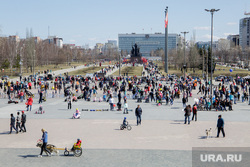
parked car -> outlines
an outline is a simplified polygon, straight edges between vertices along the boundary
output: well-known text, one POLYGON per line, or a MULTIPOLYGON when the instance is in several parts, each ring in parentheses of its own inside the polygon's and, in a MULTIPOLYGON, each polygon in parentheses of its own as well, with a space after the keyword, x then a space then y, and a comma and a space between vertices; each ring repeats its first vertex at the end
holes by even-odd
POLYGON ((224 78, 226 77, 224 75, 220 75, 217 77, 215 77, 215 81, 220 81, 224 78))
POLYGON ((47 76, 47 80, 53 80, 53 75, 52 74, 48 74, 47 76))
POLYGON ((43 76, 39 76, 38 79, 39 80, 43 81, 44 79, 44 77, 43 76))
POLYGON ((2 80, 8 80, 10 78, 6 75, 4 75, 3 77, 2 75, 2 80))

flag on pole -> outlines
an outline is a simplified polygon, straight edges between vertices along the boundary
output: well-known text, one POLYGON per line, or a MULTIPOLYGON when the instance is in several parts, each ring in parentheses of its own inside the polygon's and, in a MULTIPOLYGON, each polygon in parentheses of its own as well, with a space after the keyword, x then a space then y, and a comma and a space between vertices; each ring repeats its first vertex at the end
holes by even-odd
POLYGON ((167 28, 168 22, 168 12, 166 13, 165 24, 165 28, 167 28))

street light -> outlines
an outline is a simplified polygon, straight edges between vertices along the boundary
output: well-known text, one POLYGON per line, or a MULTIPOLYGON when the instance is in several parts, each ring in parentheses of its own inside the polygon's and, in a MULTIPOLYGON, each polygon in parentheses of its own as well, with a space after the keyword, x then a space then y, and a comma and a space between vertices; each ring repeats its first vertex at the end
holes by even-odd
POLYGON ((213 93, 212 86, 213 73, 212 72, 213 66, 212 51, 213 37, 213 16, 214 12, 216 12, 220 10, 221 9, 209 9, 211 10, 206 9, 204 10, 211 13, 211 48, 210 46, 211 50, 211 68, 210 70, 211 74, 210 89, 211 100, 210 101, 212 105, 212 91, 213 93))
POLYGON ((185 42, 186 38, 186 34, 190 32, 183 31, 185 32, 180 32, 184 34, 184 63, 183 67, 184 71, 184 82, 185 80, 185 73, 186 69, 187 65, 186 67, 185 55, 186 41, 185 42))
POLYGON ((35 56, 36 50, 34 50, 33 65, 33 76, 35 79, 35 56))
POLYGON ((20 69, 20 76, 22 76, 22 51, 23 47, 20 47, 20 63, 19 61, 20 69))

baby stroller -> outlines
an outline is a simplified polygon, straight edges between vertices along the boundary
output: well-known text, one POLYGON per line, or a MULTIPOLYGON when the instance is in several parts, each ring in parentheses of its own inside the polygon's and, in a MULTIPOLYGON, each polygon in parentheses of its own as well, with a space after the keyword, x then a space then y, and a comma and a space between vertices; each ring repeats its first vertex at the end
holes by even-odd
POLYGON ((42 110, 44 109, 43 108, 41 104, 38 110, 38 111, 35 112, 35 114, 44 114, 46 112, 42 110))
POLYGON ((82 113, 78 111, 80 110, 76 109, 76 112, 73 114, 72 119, 80 119, 81 115, 80 114, 82 113))

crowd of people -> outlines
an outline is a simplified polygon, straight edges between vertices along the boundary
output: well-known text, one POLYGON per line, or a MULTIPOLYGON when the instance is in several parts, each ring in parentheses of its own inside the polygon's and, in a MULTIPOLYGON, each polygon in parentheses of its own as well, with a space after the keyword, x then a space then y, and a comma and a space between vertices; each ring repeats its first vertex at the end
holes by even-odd
MULTIPOLYGON (((43 97, 47 95, 49 90, 52 94, 64 94, 65 100, 67 103, 68 109, 72 109, 72 103, 77 101, 79 99, 84 99, 84 101, 103 101, 108 103, 111 111, 113 111, 116 106, 118 111, 121 111, 122 105, 124 109, 123 114, 128 114, 128 99, 134 99, 135 102, 155 103, 156 106, 164 105, 174 105, 175 101, 178 100, 182 102, 184 114, 184 123, 190 124, 191 119, 190 118, 193 113, 192 120, 197 121, 197 115, 198 111, 203 110, 228 111, 232 111, 234 107, 239 101, 243 102, 248 101, 250 105, 250 99, 248 98, 250 91, 249 81, 242 79, 237 79, 230 81, 221 80, 218 85, 214 84, 212 89, 213 97, 210 93, 210 82, 205 80, 204 81, 196 77, 186 76, 185 78, 172 75, 165 76, 160 74, 158 67, 154 64, 143 65, 145 76, 140 77, 134 76, 121 76, 115 77, 109 76, 99 77, 96 75, 92 77, 74 76, 66 75, 62 77, 55 77, 53 81, 43 80, 35 80, 32 78, 20 78, 20 81, 12 82, 14 81, 6 80, 0 81, 0 88, 2 97, 7 97, 9 100, 17 98, 22 102, 26 99, 27 111, 32 109, 33 98, 36 91, 39 96, 39 103, 45 101, 43 97), (198 98, 194 98, 194 103, 191 104, 190 100, 194 95, 194 91, 199 93, 197 93, 198 98), (37 90, 31 93, 33 89, 37 90)), ((25 127, 26 117, 23 111, 21 120, 19 118, 19 114, 17 114, 16 123, 13 114, 11 116, 11 133, 13 127, 17 132, 22 131, 26 131, 25 127)), ((137 120, 137 125, 141 125, 141 118, 142 110, 139 105, 135 112, 137 120)), ((111 70, 115 67, 110 67, 105 70, 111 70)))

